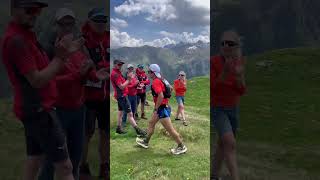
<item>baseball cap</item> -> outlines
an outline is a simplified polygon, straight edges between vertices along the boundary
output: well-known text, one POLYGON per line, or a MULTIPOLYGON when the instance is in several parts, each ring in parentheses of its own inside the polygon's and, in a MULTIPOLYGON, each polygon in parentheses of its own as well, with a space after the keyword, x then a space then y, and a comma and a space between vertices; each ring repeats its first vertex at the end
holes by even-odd
POLYGON ((144 68, 144 65, 142 64, 138 64, 137 67, 140 68, 144 68))
POLYGON ((131 64, 128 64, 127 67, 127 69, 132 68, 133 68, 135 67, 131 64))
POLYGON ((73 18, 75 18, 75 14, 71 9, 65 8, 61 8, 57 10, 55 17, 57 21, 61 20, 63 17, 70 16, 73 18))
POLYGON ((88 17, 89 19, 95 22, 100 23, 107 23, 108 21, 108 16, 106 14, 106 10, 103 8, 93 8, 90 12, 89 10, 88 17))
POLYGON ((11 0, 11 6, 14 8, 24 8, 37 7, 41 8, 48 7, 48 4, 46 2, 39 0, 41 1, 37 0, 11 0))
POLYGON ((113 61, 114 66, 116 64, 126 64, 121 60, 117 59, 113 61))
POLYGON ((179 74, 180 75, 184 75, 185 77, 186 73, 184 71, 180 71, 179 74))
POLYGON ((149 70, 153 72, 158 78, 161 78, 161 74, 159 73, 161 73, 159 65, 155 64, 151 64, 149 67, 149 70))

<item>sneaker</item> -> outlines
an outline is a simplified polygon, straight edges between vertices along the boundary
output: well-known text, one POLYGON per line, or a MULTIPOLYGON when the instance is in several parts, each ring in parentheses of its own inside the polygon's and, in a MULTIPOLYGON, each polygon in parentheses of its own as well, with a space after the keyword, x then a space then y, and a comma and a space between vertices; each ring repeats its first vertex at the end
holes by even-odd
POLYGON ((179 146, 175 148, 172 148, 171 151, 172 154, 177 155, 182 154, 187 152, 187 148, 184 144, 183 147, 179 147, 179 146))
POLYGON ((144 137, 142 138, 146 137, 147 133, 147 132, 143 130, 138 127, 137 126, 136 131, 138 137, 144 137))
POLYGON ((140 120, 139 115, 138 113, 135 113, 135 120, 140 120))
POLYGON ((176 117, 175 120, 177 121, 182 120, 180 118, 176 117))
POLYGON ((145 113, 142 113, 141 116, 142 119, 148 119, 145 117, 145 113))
POLYGON ((107 163, 103 163, 105 164, 101 164, 100 167, 99 174, 99 178, 106 179, 107 179, 107 174, 109 171, 109 164, 107 163))
POLYGON ((116 132, 116 133, 121 134, 126 134, 126 130, 125 132, 121 127, 117 127, 116 132))
POLYGON ((81 174, 90 175, 91 177, 91 172, 89 166, 89 164, 87 163, 80 165, 79 169, 80 173, 81 174))
POLYGON ((146 149, 148 149, 148 143, 144 140, 146 139, 137 137, 136 139, 136 143, 140 146, 146 149))
POLYGON ((188 124, 186 120, 184 120, 183 123, 184 126, 188 126, 188 124))

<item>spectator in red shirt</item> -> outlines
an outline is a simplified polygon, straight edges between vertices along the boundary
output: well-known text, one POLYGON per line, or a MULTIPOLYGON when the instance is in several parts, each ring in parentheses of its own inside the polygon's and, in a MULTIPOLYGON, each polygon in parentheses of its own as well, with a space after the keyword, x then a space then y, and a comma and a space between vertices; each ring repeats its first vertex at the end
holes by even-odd
MULTIPOLYGON (((127 68, 126 77, 131 73, 133 75, 130 82, 128 86, 128 100, 129 100, 133 115, 134 114, 136 113, 137 99, 137 87, 139 82, 138 81, 134 73, 134 66, 132 64, 128 64, 127 68)), ((122 121, 122 126, 124 127, 126 123, 127 118, 127 114, 125 113, 124 113, 122 121)))
POLYGON ((177 155, 187 152, 187 147, 183 144, 182 139, 178 132, 176 131, 171 122, 170 118, 171 112, 171 107, 168 105, 170 96, 168 94, 170 90, 171 93, 171 87, 168 81, 163 78, 160 71, 160 67, 156 64, 150 64, 148 74, 153 81, 151 87, 152 92, 155 105, 151 121, 149 123, 147 134, 146 138, 137 138, 136 141, 138 145, 144 148, 148 148, 150 139, 154 132, 155 125, 160 121, 163 126, 169 133, 173 138, 178 145, 176 148, 171 148, 171 153, 177 155))
POLYGON ((40 15, 42 8, 49 6, 45 3, 34 0, 24 1, 18 0, 11 1, 12 18, 5 32, 2 44, 2 58, 10 80, 14 90, 14 110, 16 115, 22 122, 24 126, 26 138, 27 158, 23 175, 23 179, 30 180, 34 180, 45 157, 52 161, 55 167, 57 178, 63 180, 73 180, 72 169, 72 165, 68 153, 64 133, 55 111, 55 107, 57 96, 56 83, 55 79, 58 73, 63 67, 67 61, 70 54, 78 49, 83 45, 83 41, 79 40, 73 41, 70 36, 65 36, 59 41, 55 42, 55 49, 56 55, 50 62, 48 57, 39 44, 35 34, 32 30, 37 18, 40 15))
POLYGON ((111 74, 111 81, 114 91, 114 96, 117 100, 118 106, 118 125, 116 131, 116 133, 121 134, 127 133, 122 129, 122 122, 123 114, 125 113, 129 115, 129 121, 132 127, 135 129, 138 136, 145 136, 146 132, 139 128, 134 119, 129 100, 128 99, 128 95, 129 91, 128 90, 128 86, 131 82, 133 78, 133 74, 132 73, 128 73, 127 78, 127 80, 122 76, 121 69, 124 63, 123 61, 119 60, 114 60, 114 67, 111 74))
MULTIPOLYGON (((85 103, 86 107, 85 134, 86 134, 82 160, 80 168, 80 173, 86 175, 91 175, 89 164, 87 160, 89 145, 91 139, 95 131, 96 123, 98 123, 99 133, 99 145, 98 149, 100 158, 100 164, 99 177, 102 178, 107 179, 107 175, 109 171, 109 143, 110 105, 109 94, 110 90, 109 79, 103 80, 96 82, 89 79, 85 82, 86 89, 85 90, 85 103)), ((99 70, 103 68, 110 71, 110 55, 109 51, 110 45, 110 32, 105 30, 107 29, 108 17, 104 8, 94 8, 88 12, 88 19, 82 27, 82 33, 85 39, 85 47, 84 49, 86 53, 94 63, 95 68, 99 70)))
MULTIPOLYGON (((135 109, 139 109, 138 108, 141 100, 141 118, 143 119, 147 119, 145 116, 145 110, 144 112, 145 106, 146 102, 147 104, 146 97, 146 89, 149 84, 150 86, 150 82, 147 75, 146 74, 144 70, 144 66, 141 64, 139 64, 137 69, 136 70, 136 75, 138 79, 139 83, 137 87, 137 108, 135 109)), ((137 111, 134 118, 139 119, 139 116, 137 111)))
POLYGON ((239 35, 233 31, 227 31, 223 33, 221 40, 221 54, 211 58, 211 111, 211 120, 219 136, 218 138, 216 151, 213 157, 212 164, 212 178, 217 179, 220 173, 222 162, 225 158, 228 169, 233 179, 234 180, 239 180, 238 167, 236 157, 236 142, 235 137, 238 126, 239 116, 238 106, 239 104, 239 97, 245 93, 244 62, 241 52, 241 44, 239 35))
POLYGON ((178 77, 179 78, 174 81, 174 87, 176 98, 177 104, 178 102, 178 107, 176 116, 175 120, 180 120, 179 117, 180 114, 182 117, 183 123, 186 127, 188 125, 185 117, 184 106, 184 100, 185 94, 187 90, 187 86, 186 88, 187 83, 186 78, 186 74, 184 71, 180 71, 178 77))
MULTIPOLYGON (((83 82, 87 79, 91 79, 93 81, 105 80, 109 75, 106 69, 101 69, 96 72, 94 68, 93 63, 80 49, 68 57, 69 61, 58 74, 56 78, 58 96, 56 104, 57 114, 64 130, 67 136, 67 140, 68 150, 73 167, 73 175, 75 179, 79 179, 79 166, 82 154, 84 139, 84 124, 85 116, 84 97, 85 87, 83 82)), ((76 28, 75 24, 76 20, 75 13, 71 10, 66 8, 60 8, 56 13, 54 26, 56 26, 56 39, 61 39, 64 35, 69 34, 76 36, 72 30, 76 28)), ((47 161, 42 168, 42 170, 39 176, 39 180, 54 180, 54 169, 51 162, 47 161)), ((49 46, 54 47, 54 43, 49 46)), ((43 44, 49 44, 48 42, 43 44)))

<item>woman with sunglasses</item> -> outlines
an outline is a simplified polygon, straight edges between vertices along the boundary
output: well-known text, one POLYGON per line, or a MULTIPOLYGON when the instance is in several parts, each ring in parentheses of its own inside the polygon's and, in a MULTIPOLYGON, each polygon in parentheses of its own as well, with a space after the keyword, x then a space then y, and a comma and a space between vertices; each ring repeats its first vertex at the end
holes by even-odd
POLYGON ((186 84, 187 86, 186 78, 186 74, 184 71, 180 71, 178 77, 179 78, 174 81, 174 87, 176 99, 178 106, 177 112, 176 115, 175 120, 180 120, 179 115, 181 115, 182 119, 183 125, 187 126, 188 125, 186 119, 184 109, 184 100, 185 94, 187 90, 186 84))
POLYGON ((239 35, 234 31, 227 31, 222 34, 220 48, 220 54, 212 57, 210 67, 211 72, 210 76, 211 86, 211 120, 218 134, 217 146, 212 162, 212 179, 217 179, 219 178, 223 160, 226 160, 227 167, 233 180, 239 180, 239 175, 236 157, 236 139, 235 139, 239 121, 239 100, 246 90, 244 71, 245 62, 241 52, 241 43, 239 35))

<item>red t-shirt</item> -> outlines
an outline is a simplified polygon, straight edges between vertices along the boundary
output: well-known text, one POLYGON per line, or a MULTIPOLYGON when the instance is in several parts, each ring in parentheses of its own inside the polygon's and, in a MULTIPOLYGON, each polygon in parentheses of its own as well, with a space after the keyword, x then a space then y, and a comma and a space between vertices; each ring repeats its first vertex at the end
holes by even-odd
POLYGON ((87 78, 93 81, 98 81, 98 80, 95 74, 95 70, 93 69, 85 76, 81 76, 80 69, 83 63, 87 60, 87 56, 81 51, 77 51, 70 56, 67 64, 66 62, 64 69, 60 72, 56 78, 58 93, 57 106, 62 108, 75 109, 80 107, 83 105, 85 98, 85 91, 84 82, 87 78))
POLYGON ((139 81, 139 83, 143 83, 144 85, 143 87, 139 87, 138 85, 137 90, 137 94, 142 94, 146 93, 146 85, 147 87, 150 83, 150 81, 145 73, 145 71, 144 70, 140 70, 138 67, 136 70, 136 74, 137 78, 139 81))
MULTIPOLYGON (((230 107, 236 106, 239 102, 240 96, 242 96, 246 91, 246 87, 244 86, 238 86, 236 80, 235 74, 232 71, 227 75, 225 80, 221 82, 219 81, 218 83, 217 78, 219 77, 223 70, 224 66, 224 59, 222 56, 219 55, 211 57, 210 70, 210 79, 211 89, 210 87, 211 106, 230 107)), ((242 60, 236 60, 233 64, 231 69, 233 69, 238 65, 241 63, 244 63, 244 59, 240 59, 242 60)))
POLYGON ((185 96, 185 94, 187 90, 186 85, 178 79, 174 81, 174 87, 176 95, 177 96, 185 96))
MULTIPOLYGON (((156 94, 158 94, 162 92, 165 92, 165 86, 162 81, 158 78, 157 78, 153 80, 152 84, 152 88, 156 94)), ((168 98, 164 98, 161 104, 161 105, 165 105, 168 104, 169 100, 168 98)), ((158 96, 154 97, 153 96, 154 102, 156 104, 158 96)))
MULTIPOLYGON (((110 54, 109 50, 110 46, 110 31, 107 31, 101 35, 94 32, 91 28, 88 22, 86 22, 82 28, 82 32, 85 38, 85 46, 88 48, 91 58, 95 61, 97 70, 104 68, 110 70, 110 54)), ((91 81, 92 80, 87 81, 86 85, 85 96, 87 101, 103 101, 109 97, 110 88, 109 83, 110 85, 109 79, 107 80, 95 82, 91 81)))
POLYGON ((121 71, 119 69, 113 68, 111 75, 111 81, 114 91, 114 96, 116 99, 120 97, 124 97, 128 95, 128 86, 126 87, 122 90, 118 87, 126 81, 124 77, 122 75, 121 71))
POLYGON ((138 81, 136 77, 134 77, 134 79, 133 77, 128 85, 128 94, 129 96, 133 96, 137 95, 137 87, 138 81))
POLYGON ((26 112, 24 112, 25 108, 27 109, 34 103, 38 103, 33 100, 25 100, 30 97, 30 93, 31 93, 39 97, 40 103, 45 110, 48 110, 52 108, 56 101, 57 96, 56 83, 54 78, 41 88, 36 89, 31 87, 29 82, 26 80, 25 75, 33 71, 40 71, 46 68, 49 64, 49 60, 45 52, 39 48, 35 33, 30 30, 26 29, 14 22, 10 22, 6 30, 3 38, 2 47, 2 58, 11 83, 13 87, 14 95, 14 111, 16 115, 20 120, 24 117, 26 112), (28 88, 22 88, 26 86, 25 85, 30 87, 28 88))

